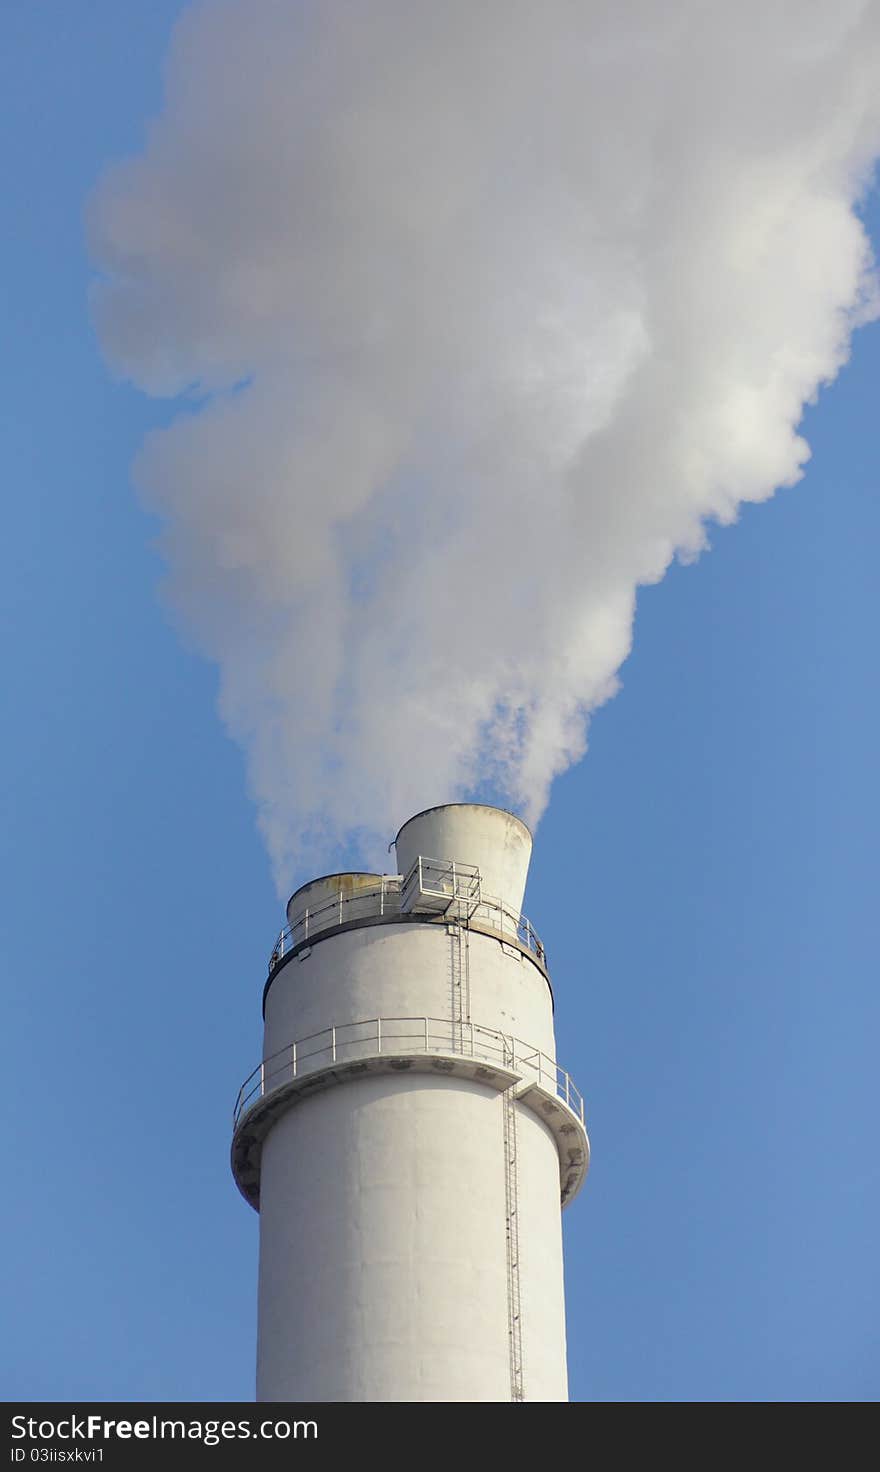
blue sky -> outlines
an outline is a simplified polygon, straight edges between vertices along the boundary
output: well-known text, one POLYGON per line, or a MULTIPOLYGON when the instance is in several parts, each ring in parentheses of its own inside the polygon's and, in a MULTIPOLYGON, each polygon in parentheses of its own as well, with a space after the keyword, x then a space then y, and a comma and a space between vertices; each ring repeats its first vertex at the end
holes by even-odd
MULTIPOLYGON (((538 834, 526 909, 547 944, 556 997, 559 1056, 586 1095, 595 1162, 586 1189, 565 1217, 572 1400, 875 1400, 880 1387, 877 1127, 876 838, 878 827, 875 565, 880 521, 875 428, 880 329, 858 334, 851 363, 804 421, 814 456, 802 483, 712 534, 713 552, 640 594, 635 650, 623 669, 623 691, 595 717, 588 759, 559 780, 538 834)), ((280 909, 245 789, 243 761, 215 715, 216 672, 182 645, 161 605, 156 529, 130 489, 130 463, 147 429, 171 411, 110 380, 89 327, 82 202, 104 164, 137 146, 160 97, 160 63, 176 5, 66 7, 56 3, 7 11, 3 53, 6 316, 3 399, 6 519, 2 584, 6 715, 3 725, 2 923, 7 1020, 3 1068, 12 1118, 2 1261, 8 1330, 0 1354, 0 1384, 7 1399, 245 1400, 253 1393, 257 1219, 239 1198, 228 1170, 229 1118, 239 1083, 260 1056, 260 992, 280 909)), ((875 242, 880 238, 880 205, 867 214, 875 242)))

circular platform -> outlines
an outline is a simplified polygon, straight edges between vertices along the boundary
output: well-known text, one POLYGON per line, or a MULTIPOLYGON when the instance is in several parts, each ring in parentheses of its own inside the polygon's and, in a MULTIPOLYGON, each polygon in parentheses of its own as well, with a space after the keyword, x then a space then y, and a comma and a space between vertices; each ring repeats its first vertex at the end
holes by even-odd
POLYGON ((316 1067, 290 1078, 265 1092, 261 1088, 255 1100, 237 1114, 231 1152, 232 1171, 242 1195, 258 1211, 262 1146, 274 1122, 290 1108, 321 1090, 355 1082, 365 1076, 406 1072, 451 1076, 475 1081, 500 1094, 513 1086, 517 1101, 542 1119, 554 1136, 559 1156, 561 1205, 566 1205, 580 1190, 589 1168, 590 1149, 587 1132, 580 1116, 545 1079, 527 1076, 520 1067, 501 1066, 484 1058, 453 1051, 382 1052, 316 1067))

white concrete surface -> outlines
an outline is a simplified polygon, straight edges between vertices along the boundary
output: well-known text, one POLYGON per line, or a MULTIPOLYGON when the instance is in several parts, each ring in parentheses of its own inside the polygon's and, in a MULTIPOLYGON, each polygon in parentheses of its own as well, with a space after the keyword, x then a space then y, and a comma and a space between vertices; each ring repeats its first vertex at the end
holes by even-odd
POLYGON ((288 1112, 269 1134, 263 1153, 259 1307, 258 1399, 285 1401, 504 1401, 510 1394, 507 1327, 504 1190, 499 1096, 472 1084, 420 1076, 368 1078, 314 1097, 288 1112))
MULTIPOLYGON (((276 975, 267 993, 264 1058, 272 1055, 296 1038, 303 1038, 330 1026, 378 1017, 453 1017, 453 971, 457 960, 458 936, 441 923, 406 922, 344 930, 317 940, 306 955, 294 955, 276 975)), ((492 937, 473 932, 467 937, 470 1017, 481 1025, 503 1030, 554 1056, 552 1001, 549 985, 539 967, 517 950, 492 937)))

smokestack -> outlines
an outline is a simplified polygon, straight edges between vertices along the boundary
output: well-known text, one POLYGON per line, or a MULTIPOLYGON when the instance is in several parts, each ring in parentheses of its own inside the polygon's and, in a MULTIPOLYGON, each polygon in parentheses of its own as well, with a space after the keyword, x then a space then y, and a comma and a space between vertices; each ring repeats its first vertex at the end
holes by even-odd
POLYGON ((264 996, 264 1057, 238 1094, 232 1150, 232 1168, 241 1193, 260 1213, 257 1400, 288 1402, 566 1401, 567 1389, 560 1206, 569 1202, 584 1181, 590 1157, 582 1097, 556 1060, 552 996, 544 948, 521 910, 532 837, 518 817, 497 808, 470 803, 431 808, 406 822, 396 840, 399 874, 337 873, 297 890, 288 906, 289 924, 273 951, 264 996))

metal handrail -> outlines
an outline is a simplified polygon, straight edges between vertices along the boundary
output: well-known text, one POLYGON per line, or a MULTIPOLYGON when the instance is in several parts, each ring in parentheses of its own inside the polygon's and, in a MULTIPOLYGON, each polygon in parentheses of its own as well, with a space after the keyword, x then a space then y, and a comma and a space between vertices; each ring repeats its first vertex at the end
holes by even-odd
POLYGON ((315 1058, 324 1058, 324 1066, 385 1054, 394 1056, 409 1053, 450 1053, 496 1061, 551 1089, 584 1126, 585 1122, 584 1098, 570 1076, 551 1056, 501 1031, 477 1024, 430 1017, 380 1017, 328 1027, 296 1040, 266 1058, 253 1071, 240 1087, 233 1114, 234 1131, 245 1113, 267 1094, 313 1070, 302 1066, 315 1058))
POLYGON ((461 915, 463 906, 470 917, 481 901, 481 880, 479 867, 450 860, 436 860, 420 855, 400 885, 400 908, 409 911, 427 908, 436 909, 434 901, 439 899, 444 907, 458 906, 457 913, 461 915))
MULTIPOLYGON (((405 881, 398 876, 383 876, 379 884, 361 889, 349 894, 340 889, 337 894, 314 909, 307 907, 297 921, 281 930, 269 959, 270 971, 293 949, 319 934, 350 920, 405 913, 401 908, 401 896, 409 878, 405 881)), ((545 949, 537 933, 527 918, 495 897, 481 894, 469 917, 472 923, 482 921, 494 929, 511 936, 535 956, 542 965, 546 964, 545 949)), ((417 907, 406 912, 411 914, 420 912, 417 907)), ((425 905, 425 913, 437 913, 425 905)))

